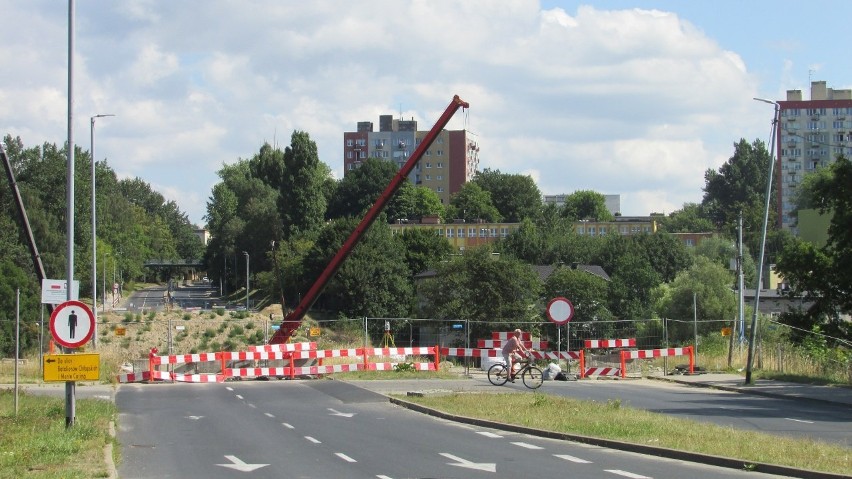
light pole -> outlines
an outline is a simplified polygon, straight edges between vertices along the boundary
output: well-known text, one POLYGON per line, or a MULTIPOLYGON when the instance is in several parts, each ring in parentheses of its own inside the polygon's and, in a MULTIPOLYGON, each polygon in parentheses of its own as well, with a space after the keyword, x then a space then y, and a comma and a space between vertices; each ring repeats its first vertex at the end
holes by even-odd
POLYGON ((770 162, 766 190, 765 206, 762 229, 762 235, 760 249, 752 319, 746 370, 745 384, 751 384, 757 324, 759 309, 760 289, 761 291, 765 251, 772 183, 774 172, 775 137, 780 113, 780 108, 778 102, 760 98, 753 98, 755 100, 774 105, 774 114, 772 124, 770 139, 770 162))
POLYGON ((246 258, 246 311, 249 312, 249 274, 250 272, 249 268, 250 256, 248 252, 242 251, 246 258))
POLYGON ((93 346, 96 350, 98 337, 97 330, 97 280, 97 250, 96 243, 97 239, 96 228, 96 167, 94 133, 95 119, 98 118, 116 116, 112 114, 98 114, 90 117, 90 145, 91 167, 91 190, 92 242, 92 299, 94 322, 95 324, 93 334, 93 346))

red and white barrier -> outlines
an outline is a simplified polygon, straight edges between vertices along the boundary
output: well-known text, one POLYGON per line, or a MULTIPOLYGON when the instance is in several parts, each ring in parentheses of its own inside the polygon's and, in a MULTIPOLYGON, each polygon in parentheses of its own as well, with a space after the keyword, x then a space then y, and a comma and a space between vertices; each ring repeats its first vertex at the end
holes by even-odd
POLYGON ((635 338, 629 338, 625 339, 611 339, 589 340, 585 340, 585 348, 588 349, 615 348, 636 347, 636 342, 635 338))
POLYGON ((583 377, 596 376, 622 376, 622 369, 609 367, 591 367, 593 368, 588 368, 583 371, 583 377))
MULTIPOLYGON (((507 340, 514 336, 514 332, 492 332, 492 339, 497 340, 507 340)), ((520 339, 523 341, 527 341, 531 340, 531 333, 527 332, 521 332, 520 339)))
POLYGON ((679 356, 689 356, 689 370, 690 374, 694 373, 694 353, 692 345, 687 347, 660 349, 625 351, 621 351, 621 359, 622 377, 626 377, 626 359, 649 359, 662 357, 679 356))
MULTIPOLYGON (((495 348, 502 348, 506 344, 507 340, 489 340, 481 339, 477 341, 477 347, 482 349, 495 348)), ((549 346, 547 341, 529 340, 521 340, 521 342, 526 348, 541 349, 547 349, 549 346)))

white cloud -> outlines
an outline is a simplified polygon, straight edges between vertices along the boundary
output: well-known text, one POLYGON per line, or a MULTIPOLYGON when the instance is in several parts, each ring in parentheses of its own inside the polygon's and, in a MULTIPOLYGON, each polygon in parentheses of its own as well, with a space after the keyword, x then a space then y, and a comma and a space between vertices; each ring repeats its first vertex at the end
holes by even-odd
MULTIPOLYGON (((704 169, 719 166, 729 155, 733 143, 765 123, 765 112, 751 105, 757 82, 749 75, 742 58, 673 13, 653 10, 606 10, 594 7, 541 10, 537 1, 381 1, 365 3, 257 1, 248 6, 238 2, 92 2, 78 5, 78 52, 82 87, 77 92, 77 131, 88 131, 87 117, 95 112, 118 115, 99 128, 98 156, 108 155, 111 166, 149 182, 199 223, 219 166, 252 156, 265 140, 285 147, 294 129, 307 131, 318 144, 320 156, 339 177, 342 173, 342 132, 354 129, 356 121, 378 121, 378 114, 401 114, 418 120, 420 129, 429 129, 455 93, 472 104, 466 115, 458 113, 448 128, 468 128, 479 136, 481 167, 532 175, 544 193, 568 193, 579 188, 621 195, 625 215, 677 209, 684 201, 700 201, 704 169)), ((8 67, 0 75, 0 129, 23 136, 27 145, 65 140, 64 34, 67 20, 40 3, 5 3, 11 18, 34 18, 47 35, 31 35, 25 22, 7 23, 0 35, 0 57, 8 67)))

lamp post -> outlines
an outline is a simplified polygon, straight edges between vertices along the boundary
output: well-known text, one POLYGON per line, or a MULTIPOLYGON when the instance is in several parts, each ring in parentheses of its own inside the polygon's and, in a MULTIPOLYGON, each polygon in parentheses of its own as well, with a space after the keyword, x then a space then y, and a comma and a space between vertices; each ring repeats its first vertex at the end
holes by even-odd
POLYGON ((752 319, 747 360, 745 382, 747 385, 752 383, 752 373, 758 316, 759 312, 759 303, 764 263, 765 247, 767 232, 772 183, 774 174, 775 152, 775 140, 777 125, 779 121, 780 109, 779 104, 775 101, 759 98, 754 98, 754 100, 774 105, 774 114, 772 124, 770 139, 770 162, 766 190, 765 205, 762 229, 762 233, 760 249, 752 319))
POLYGON ((93 342, 93 346, 96 350, 98 337, 97 330, 98 325, 97 320, 97 254, 96 240, 97 242, 96 225, 96 167, 94 133, 95 119, 98 118, 116 116, 112 114, 98 114, 90 117, 90 145, 91 167, 91 184, 92 238, 92 298, 94 322, 93 342))
POLYGON ((244 256, 245 254, 246 260, 246 311, 249 312, 249 274, 250 272, 249 267, 250 257, 249 252, 243 251, 244 256))

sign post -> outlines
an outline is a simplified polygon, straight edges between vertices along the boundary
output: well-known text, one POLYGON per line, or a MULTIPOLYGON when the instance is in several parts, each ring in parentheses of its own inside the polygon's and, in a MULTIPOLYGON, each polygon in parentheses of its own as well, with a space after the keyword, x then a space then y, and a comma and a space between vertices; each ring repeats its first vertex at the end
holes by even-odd
MULTIPOLYGON (((572 303, 567 299, 563 297, 555 297, 547 304, 547 314, 550 321, 556 324, 558 333, 558 334, 562 332, 558 327, 564 324, 567 325, 573 317, 574 313, 574 308, 572 303)), ((566 351, 570 351, 570 337, 567 332, 568 326, 566 326, 566 351)), ((561 338, 558 338, 558 344, 561 343, 561 338)))
MULTIPOLYGON (((55 341, 64 347, 72 349, 81 347, 92 338, 95 326, 94 315, 87 305, 75 300, 69 300, 56 307, 50 317, 50 330, 55 341)), ((76 413, 76 384, 74 380, 66 380, 66 429, 74 425, 76 413)))

